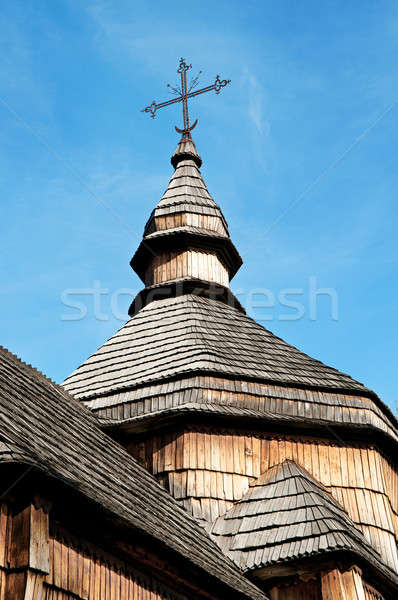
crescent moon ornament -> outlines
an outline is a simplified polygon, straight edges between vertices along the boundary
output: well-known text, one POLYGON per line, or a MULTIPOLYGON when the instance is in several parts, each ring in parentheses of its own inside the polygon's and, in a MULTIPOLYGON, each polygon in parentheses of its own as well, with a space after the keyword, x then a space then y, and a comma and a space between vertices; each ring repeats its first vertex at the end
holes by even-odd
POLYGON ((187 134, 194 129, 198 122, 198 119, 196 119, 192 126, 191 126, 186 129, 181 129, 176 126, 175 125, 175 130, 179 133, 184 134, 182 135, 187 134))

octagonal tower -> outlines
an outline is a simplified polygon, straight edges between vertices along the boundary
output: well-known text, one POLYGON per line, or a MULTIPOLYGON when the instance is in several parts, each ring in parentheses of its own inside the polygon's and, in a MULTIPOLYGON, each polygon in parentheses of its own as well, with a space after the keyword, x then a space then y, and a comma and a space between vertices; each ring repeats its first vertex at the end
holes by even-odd
POLYGON ((143 239, 130 264, 146 286, 131 304, 128 322, 64 381, 64 387, 96 414, 105 428, 133 454, 212 536, 228 556, 276 600, 339 598, 365 600, 395 598, 398 590, 398 531, 397 420, 374 392, 352 378, 304 354, 249 318, 229 288, 229 283, 243 262, 230 238, 226 219, 206 188, 200 169, 202 162, 192 139, 182 139, 171 159, 175 171, 166 190, 146 224, 143 239))

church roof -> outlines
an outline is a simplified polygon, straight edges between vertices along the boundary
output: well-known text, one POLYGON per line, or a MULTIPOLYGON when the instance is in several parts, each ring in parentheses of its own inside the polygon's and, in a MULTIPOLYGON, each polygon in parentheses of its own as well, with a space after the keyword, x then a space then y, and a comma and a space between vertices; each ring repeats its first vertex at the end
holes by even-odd
POLYGON ((310 357, 276 336, 239 310, 219 301, 190 294, 151 302, 131 319, 96 352, 65 380, 64 386, 80 400, 129 388, 197 372, 251 379, 295 386, 303 386, 333 390, 367 392, 366 388, 349 376, 310 357))
POLYGON ((28 464, 74 488, 95 504, 121 520, 125 525, 152 537, 165 547, 175 552, 205 573, 227 586, 231 594, 234 589, 238 596, 258 600, 265 599, 265 595, 246 579, 202 529, 134 458, 117 443, 101 431, 96 418, 64 390, 0 346, 0 420, 1 430, 0 463, 21 463, 28 464))
POLYGON ((343 551, 354 553, 388 574, 396 584, 398 579, 382 562, 381 556, 369 544, 340 504, 334 500, 330 493, 303 468, 290 459, 271 468, 251 484, 249 490, 243 498, 235 503, 233 507, 214 522, 211 533, 224 552, 229 556, 245 571, 251 571, 309 557, 313 558, 330 552, 343 551))
MULTIPOLYGON (((123 420, 157 413, 161 407, 147 408, 157 403, 154 387, 168 385, 168 397, 161 408, 165 410, 199 410, 198 402, 192 400, 186 382, 197 375, 223 379, 219 388, 227 392, 228 380, 233 381, 244 405, 228 409, 237 415, 240 409, 256 410, 259 419, 273 412, 276 418, 286 414, 317 426, 321 423, 354 424, 398 440, 395 418, 373 392, 349 376, 299 351, 247 316, 227 285, 241 264, 241 259, 229 236, 227 224, 221 211, 208 192, 199 169, 202 162, 192 139, 182 138, 172 158, 175 171, 166 191, 147 223, 142 241, 130 264, 146 284, 130 306, 129 314, 133 317, 113 336, 68 377, 62 385, 94 410, 102 410, 101 417, 123 420), (244 392, 251 381, 263 386, 260 403, 244 392), (264 386, 279 386, 271 395, 278 399, 276 403, 271 400, 266 406, 260 404, 270 395, 264 386), (142 411, 133 397, 139 389, 146 397, 142 411), (106 406, 115 406, 115 411, 107 411, 106 406)), ((209 395, 200 402, 213 403, 213 396, 209 395)))

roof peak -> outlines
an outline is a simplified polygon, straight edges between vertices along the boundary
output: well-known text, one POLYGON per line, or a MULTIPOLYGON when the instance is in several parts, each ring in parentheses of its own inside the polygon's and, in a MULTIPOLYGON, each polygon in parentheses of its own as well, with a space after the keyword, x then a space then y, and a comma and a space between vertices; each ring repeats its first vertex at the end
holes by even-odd
POLYGON ((197 150, 194 142, 190 134, 189 137, 182 136, 180 140, 174 153, 171 158, 171 162, 174 168, 176 169, 179 163, 184 160, 193 160, 199 169, 202 164, 202 160, 197 150))
POLYGON ((215 520, 210 533, 225 553, 237 563, 244 572, 255 571, 277 563, 282 564, 286 562, 337 551, 352 552, 378 568, 386 568, 379 553, 368 542, 340 503, 332 497, 331 493, 301 465, 291 460, 273 466, 261 476, 258 485, 251 486, 245 495, 224 514, 215 520))

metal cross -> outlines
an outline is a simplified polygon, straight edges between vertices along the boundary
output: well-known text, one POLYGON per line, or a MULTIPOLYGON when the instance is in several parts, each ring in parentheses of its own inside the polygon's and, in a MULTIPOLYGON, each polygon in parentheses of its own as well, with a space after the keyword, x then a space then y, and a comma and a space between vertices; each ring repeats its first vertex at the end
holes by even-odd
POLYGON ((188 99, 203 93, 215 90, 216 94, 219 94, 222 88, 229 84, 231 80, 221 80, 219 75, 217 75, 215 82, 211 85, 195 91, 191 91, 197 84, 201 71, 192 81, 188 90, 187 81, 187 71, 192 68, 192 65, 187 65, 184 59, 181 57, 177 72, 181 77, 181 88, 174 88, 169 85, 172 91, 179 97, 157 104, 154 99, 153 103, 140 111, 148 113, 154 118, 157 110, 175 103, 181 102, 183 111, 183 121, 184 125, 182 130, 175 125, 176 131, 182 134, 183 138, 188 139, 192 136, 190 133, 197 124, 197 119, 191 127, 189 124, 188 99))

